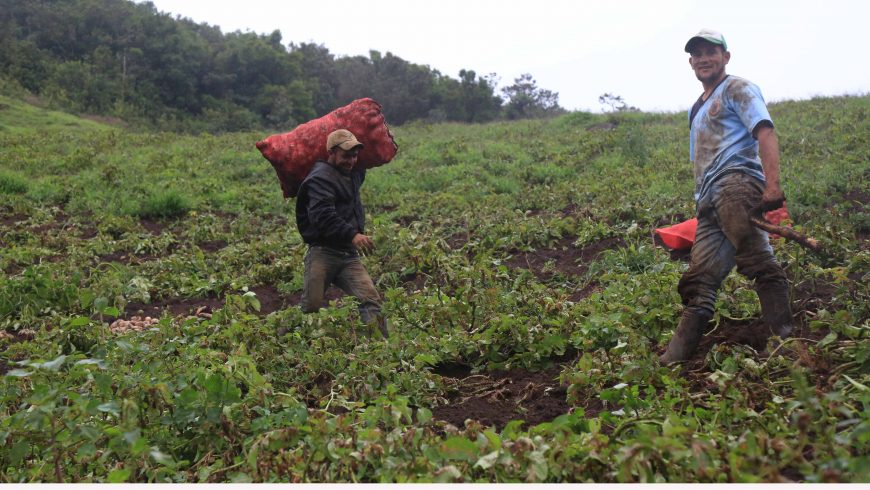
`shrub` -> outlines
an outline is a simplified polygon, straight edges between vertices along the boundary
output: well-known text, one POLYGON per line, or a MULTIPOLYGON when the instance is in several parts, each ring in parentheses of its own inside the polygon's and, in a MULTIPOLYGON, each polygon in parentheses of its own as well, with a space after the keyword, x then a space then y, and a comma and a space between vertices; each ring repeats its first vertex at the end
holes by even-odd
POLYGON ((25 194, 29 189, 29 185, 27 181, 16 173, 5 171, 0 171, 0 194, 25 194))
POLYGON ((187 212, 191 207, 189 200, 184 196, 173 190, 163 190, 151 194, 140 207, 138 215, 143 218, 169 218, 181 216, 187 212))

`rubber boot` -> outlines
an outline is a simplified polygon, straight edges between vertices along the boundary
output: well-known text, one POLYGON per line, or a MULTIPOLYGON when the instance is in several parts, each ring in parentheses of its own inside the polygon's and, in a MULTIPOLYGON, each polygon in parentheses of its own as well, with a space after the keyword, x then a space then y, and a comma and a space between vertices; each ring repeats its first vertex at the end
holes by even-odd
POLYGON ((388 322, 387 322, 386 318, 382 317, 383 316, 378 316, 376 321, 378 329, 385 340, 389 338, 388 322))
POLYGON ((666 351, 658 360, 663 364, 669 364, 688 360, 696 350, 701 337, 712 315, 704 310, 700 311, 687 309, 683 312, 678 326, 674 334, 669 343, 666 351))
POLYGON ((374 308, 362 307, 360 311, 361 320, 366 324, 367 328, 371 331, 371 327, 375 326, 384 339, 389 339, 389 333, 386 319, 382 314, 379 308, 374 308))
POLYGON ((776 335, 783 339, 787 338, 791 333, 793 326, 793 321, 787 285, 786 286, 768 287, 760 286, 756 290, 761 306, 762 318, 771 335, 776 335))
POLYGON ((379 334, 385 340, 389 338, 389 331, 388 331, 386 319, 379 316, 366 322, 365 323, 364 332, 363 336, 368 339, 374 339, 379 334), (374 333, 377 329, 378 334, 374 333))

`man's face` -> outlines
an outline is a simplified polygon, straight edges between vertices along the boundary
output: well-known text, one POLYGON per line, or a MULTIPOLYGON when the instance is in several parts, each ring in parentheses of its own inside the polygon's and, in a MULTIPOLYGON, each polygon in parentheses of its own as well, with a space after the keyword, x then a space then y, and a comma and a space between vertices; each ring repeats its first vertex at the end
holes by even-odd
POLYGON ((346 150, 336 147, 330 155, 332 158, 332 163, 341 168, 347 170, 351 170, 355 165, 357 161, 359 149, 355 148, 350 150, 346 150))
POLYGON ((689 62, 698 80, 706 84, 714 84, 724 77, 725 73, 725 67, 730 59, 730 52, 724 51, 720 45, 715 44, 705 41, 699 41, 695 43, 690 52, 689 62))

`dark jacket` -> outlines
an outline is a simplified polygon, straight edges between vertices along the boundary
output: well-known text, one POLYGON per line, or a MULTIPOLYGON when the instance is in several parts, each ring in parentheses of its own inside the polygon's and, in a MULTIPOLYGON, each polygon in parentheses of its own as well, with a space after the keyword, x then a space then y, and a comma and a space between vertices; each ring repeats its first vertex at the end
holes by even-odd
POLYGON ((304 242, 310 245, 319 245, 342 249, 353 249, 352 240, 357 233, 363 233, 365 224, 364 208, 360 199, 360 190, 365 178, 365 169, 362 165, 348 172, 323 161, 317 161, 309 174, 301 184, 296 201, 296 219, 298 228, 304 242))

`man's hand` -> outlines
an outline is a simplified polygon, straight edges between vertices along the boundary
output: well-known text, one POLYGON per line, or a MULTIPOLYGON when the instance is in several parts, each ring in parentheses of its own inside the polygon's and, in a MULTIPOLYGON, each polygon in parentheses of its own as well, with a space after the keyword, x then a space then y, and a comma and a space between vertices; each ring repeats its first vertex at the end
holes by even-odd
POLYGON ((778 185, 768 185, 763 192, 761 202, 752 210, 752 214, 757 215, 763 215, 764 213, 782 208, 785 202, 784 193, 778 185))
POLYGON ((762 196, 762 200, 759 206, 761 212, 765 212, 775 210, 781 208, 785 201, 784 193, 779 186, 772 187, 771 186, 766 187, 762 196))
POLYGON ((374 249, 374 244, 370 237, 361 233, 357 233, 352 240, 352 245, 364 255, 370 252, 374 249))

